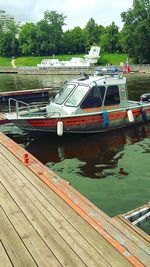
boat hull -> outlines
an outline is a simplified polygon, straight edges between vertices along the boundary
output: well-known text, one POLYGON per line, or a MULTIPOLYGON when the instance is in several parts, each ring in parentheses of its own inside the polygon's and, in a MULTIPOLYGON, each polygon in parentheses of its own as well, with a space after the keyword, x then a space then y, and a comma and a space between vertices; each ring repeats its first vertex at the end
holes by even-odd
POLYGON ((145 118, 143 115, 143 111, 140 107, 131 110, 133 115, 134 121, 130 122, 130 118, 129 118, 126 110, 111 112, 105 114, 102 112, 95 114, 79 116, 75 116, 56 118, 48 118, 44 117, 38 118, 24 118, 12 119, 12 122, 18 126, 18 127, 27 132, 40 133, 57 133, 58 123, 60 120, 63 124, 63 133, 92 133, 103 132, 132 125, 137 123, 149 121, 150 119, 150 105, 144 109, 145 118))

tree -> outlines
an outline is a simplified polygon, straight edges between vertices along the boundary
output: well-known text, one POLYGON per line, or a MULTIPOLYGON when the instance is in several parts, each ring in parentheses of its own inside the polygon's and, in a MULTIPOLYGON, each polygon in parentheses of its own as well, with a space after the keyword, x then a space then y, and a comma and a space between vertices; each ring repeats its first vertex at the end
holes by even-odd
POLYGON ((132 57, 135 63, 150 63, 150 10, 150 4, 149 0, 133 0, 133 4, 132 8, 128 9, 127 12, 123 12, 121 13, 122 21, 124 22, 124 26, 122 32, 122 41, 124 48, 124 50, 128 53, 129 57, 132 57))
POLYGON ((62 45, 63 31, 62 27, 66 24, 65 23, 66 16, 65 16, 62 14, 60 14, 55 11, 45 11, 44 16, 44 20, 48 23, 49 27, 49 36, 47 36, 49 40, 49 44, 50 52, 51 54, 60 53, 62 45))
POLYGON ((59 14, 55 11, 45 11, 44 15, 44 19, 43 19, 36 24, 32 23, 26 23, 26 24, 22 26, 19 36, 20 49, 21 49, 22 54, 27 55, 33 55, 31 54, 40 55, 51 55, 55 53, 60 53, 62 50, 62 44, 63 32, 62 28, 64 24, 65 25, 64 21, 66 17, 61 14, 59 14))
POLYGON ((85 53, 85 52, 87 45, 87 41, 88 41, 86 33, 78 26, 77 28, 76 26, 73 30, 69 30, 65 32, 63 36, 63 40, 64 52, 67 53, 72 53, 70 54, 79 53, 85 53))
POLYGON ((21 53, 24 55, 29 55, 36 54, 36 25, 33 23, 26 23, 26 24, 22 26, 19 34, 19 41, 21 53))
POLYGON ((18 31, 18 27, 16 23, 12 21, 7 24, 7 29, 5 32, 3 29, 3 23, 0 23, 0 54, 3 56, 9 56, 7 57, 15 56, 19 54, 19 45, 17 35, 18 31))
POLYGON ((100 37, 100 43, 102 47, 103 51, 111 53, 113 53, 119 50, 119 29, 117 25, 113 22, 112 23, 112 24, 106 27, 104 32, 100 37))
POLYGON ((36 35, 37 39, 37 52, 35 52, 39 55, 50 55, 51 53, 51 44, 50 46, 51 40, 51 33, 48 22, 47 21, 43 19, 44 20, 39 21, 37 24, 37 31, 36 35))
POLYGON ((62 49, 63 36, 63 32, 62 28, 64 24, 65 26, 65 18, 67 17, 62 14, 59 14, 55 11, 48 11, 48 10, 44 12, 44 19, 38 22, 37 25, 37 54, 40 55, 52 55, 56 53, 58 54, 61 53, 62 49))
POLYGON ((0 18, 0 55, 3 55, 3 41, 4 37, 3 26, 3 22, 0 18))
POLYGON ((102 25, 101 27, 97 25, 94 19, 92 18, 90 18, 90 19, 87 23, 84 29, 87 35, 88 41, 88 47, 92 46, 93 44, 97 45, 99 44, 100 34, 101 34, 103 29, 102 30, 102 25))

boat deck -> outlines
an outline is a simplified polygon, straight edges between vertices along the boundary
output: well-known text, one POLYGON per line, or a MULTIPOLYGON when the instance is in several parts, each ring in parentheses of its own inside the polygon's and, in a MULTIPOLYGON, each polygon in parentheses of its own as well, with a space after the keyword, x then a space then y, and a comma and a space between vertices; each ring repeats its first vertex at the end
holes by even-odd
POLYGON ((87 266, 91 267, 100 266, 150 266, 150 249, 149 236, 143 233, 144 238, 130 231, 123 225, 112 219, 96 207, 68 184, 67 182, 61 179, 21 147, 0 132, 0 233, 0 262, 1 267, 14 266, 39 266, 43 267, 48 266, 87 266))

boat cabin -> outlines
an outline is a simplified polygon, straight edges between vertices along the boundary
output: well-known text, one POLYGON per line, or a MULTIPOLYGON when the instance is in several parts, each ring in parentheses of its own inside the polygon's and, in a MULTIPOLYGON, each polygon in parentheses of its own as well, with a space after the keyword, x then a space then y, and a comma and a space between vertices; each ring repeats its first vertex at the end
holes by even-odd
POLYGON ((48 115, 52 114, 58 116, 59 113, 61 116, 79 114, 83 114, 97 112, 104 110, 116 109, 120 108, 127 107, 127 101, 126 78, 119 74, 110 75, 110 74, 101 76, 95 75, 97 76, 89 76, 85 74, 85 75, 64 84, 62 88, 55 97, 50 103, 47 107, 47 111, 48 115))

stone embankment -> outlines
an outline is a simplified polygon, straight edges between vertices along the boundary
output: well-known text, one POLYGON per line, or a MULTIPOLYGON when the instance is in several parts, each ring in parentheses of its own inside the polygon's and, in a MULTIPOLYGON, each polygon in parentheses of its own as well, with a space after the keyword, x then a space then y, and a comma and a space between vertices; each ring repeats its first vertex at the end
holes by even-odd
POLYGON ((36 67, 15 67, 17 68, 9 67, 0 67, 0 73, 4 74, 9 73, 7 74, 15 73, 19 74, 34 75, 59 75, 78 75, 83 72, 88 73, 86 74, 91 74, 95 69, 95 67, 87 67, 82 68, 74 67, 73 68, 69 67, 67 68, 61 67, 53 68, 55 67, 49 68, 39 69, 36 67))
MULTIPOLYGON (((84 72, 88 74, 89 74, 93 73, 96 69, 101 68, 103 67, 101 66, 82 67, 55 67, 45 68, 41 69, 36 67, 18 67, 15 65, 15 61, 12 62, 12 67, 0 67, 0 73, 13 73, 31 75, 42 75, 40 74, 47 75, 79 75, 79 74, 84 72)), ((146 65, 131 65, 131 71, 134 72, 149 74, 150 74, 150 65, 148 64, 146 65)), ((115 66, 118 67, 119 69, 121 68, 123 68, 119 66, 115 66)))

